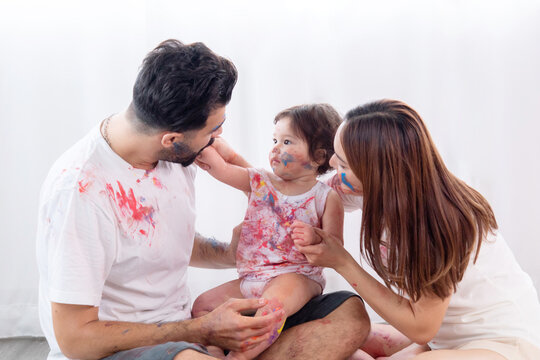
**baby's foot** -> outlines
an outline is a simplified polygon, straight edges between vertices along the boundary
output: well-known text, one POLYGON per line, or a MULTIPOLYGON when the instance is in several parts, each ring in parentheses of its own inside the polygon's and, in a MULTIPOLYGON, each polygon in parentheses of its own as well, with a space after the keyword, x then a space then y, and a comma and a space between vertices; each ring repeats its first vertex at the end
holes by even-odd
POLYGON ((347 360, 375 360, 374 358, 362 350, 358 350, 347 360))
POLYGON ((206 346, 206 348, 209 354, 214 357, 220 359, 224 359, 226 358, 223 350, 220 348, 216 346, 206 346))
POLYGON ((227 356, 223 359, 240 360, 250 360, 252 359, 245 354, 247 353, 237 352, 229 352, 227 356))

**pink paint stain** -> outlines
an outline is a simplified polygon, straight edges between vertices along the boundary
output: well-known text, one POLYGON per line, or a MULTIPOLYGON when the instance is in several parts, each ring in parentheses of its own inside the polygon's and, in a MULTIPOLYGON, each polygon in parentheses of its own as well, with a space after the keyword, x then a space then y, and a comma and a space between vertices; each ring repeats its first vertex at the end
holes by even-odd
POLYGON ((119 181, 117 181, 119 191, 115 192, 111 184, 106 183, 107 190, 111 198, 114 199, 120 209, 125 213, 129 215, 136 221, 140 221, 144 220, 152 225, 153 228, 155 228, 155 223, 153 219, 153 215, 154 211, 153 207, 144 206, 138 202, 131 187, 127 193, 119 181))
POLYGON ((79 192, 81 193, 85 193, 87 189, 90 184, 90 182, 85 182, 84 180, 80 180, 78 183, 79 187, 79 192))
POLYGON ((152 180, 154 185, 159 188, 162 189, 163 189, 163 186, 159 179, 155 177, 153 177, 152 180))

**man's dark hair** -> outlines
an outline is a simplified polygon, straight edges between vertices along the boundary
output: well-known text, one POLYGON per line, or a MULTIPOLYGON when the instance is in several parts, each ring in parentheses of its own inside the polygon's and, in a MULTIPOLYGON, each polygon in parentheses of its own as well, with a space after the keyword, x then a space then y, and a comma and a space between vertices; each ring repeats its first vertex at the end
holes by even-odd
POLYGON ((199 129, 205 126, 207 118, 212 111, 227 104, 231 98, 232 92, 237 80, 237 70, 232 62, 214 53, 203 43, 184 44, 177 40, 171 39, 163 42, 147 55, 143 62, 133 89, 133 109, 135 114, 147 128, 179 132, 199 129))

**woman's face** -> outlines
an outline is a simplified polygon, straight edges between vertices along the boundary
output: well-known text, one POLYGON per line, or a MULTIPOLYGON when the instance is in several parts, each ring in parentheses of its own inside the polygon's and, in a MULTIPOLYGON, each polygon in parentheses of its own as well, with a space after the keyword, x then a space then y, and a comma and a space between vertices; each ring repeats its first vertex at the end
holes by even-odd
POLYGON ((334 154, 330 160, 330 165, 337 170, 338 179, 340 180, 340 187, 343 192, 347 194, 363 195, 363 187, 361 182, 354 174, 347 161, 341 141, 341 134, 345 123, 342 123, 336 133, 334 140, 334 154))

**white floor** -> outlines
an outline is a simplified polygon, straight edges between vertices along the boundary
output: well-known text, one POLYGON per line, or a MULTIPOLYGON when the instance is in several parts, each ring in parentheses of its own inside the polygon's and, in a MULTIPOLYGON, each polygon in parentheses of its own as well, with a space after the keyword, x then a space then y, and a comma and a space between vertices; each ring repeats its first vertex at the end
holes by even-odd
POLYGON ((0 360, 17 360, 21 359, 28 360, 46 360, 49 351, 49 347, 45 339, 46 338, 34 337, 22 337, 20 338, 14 338, 0 339, 0 360))

